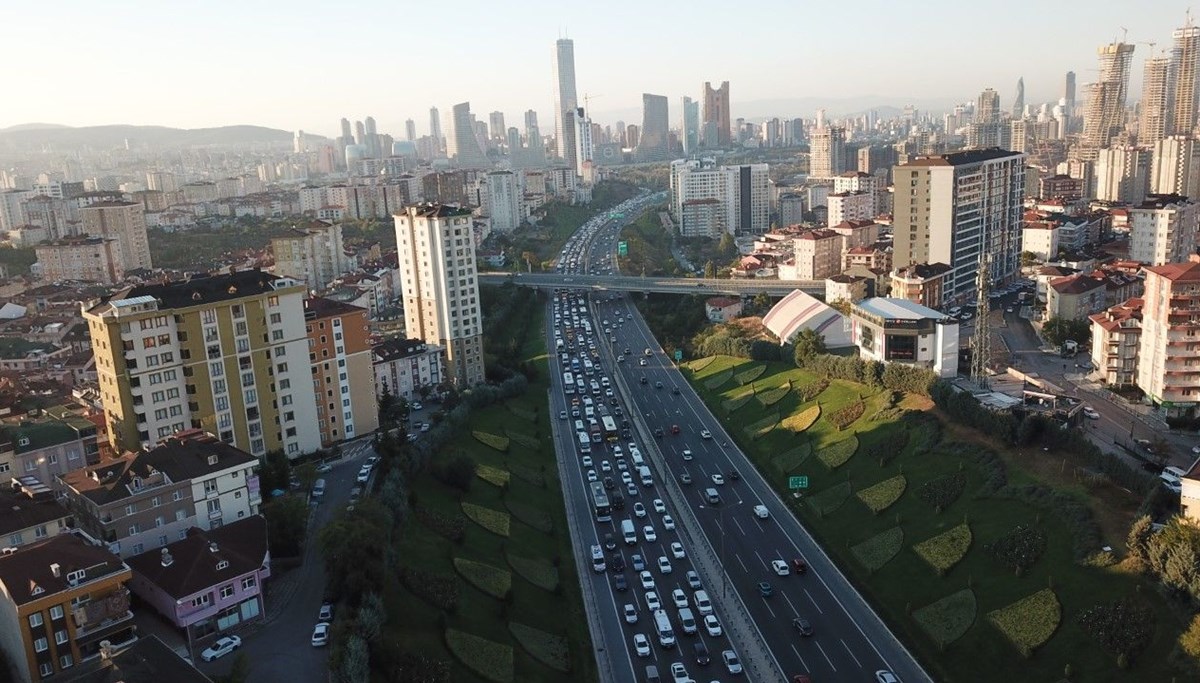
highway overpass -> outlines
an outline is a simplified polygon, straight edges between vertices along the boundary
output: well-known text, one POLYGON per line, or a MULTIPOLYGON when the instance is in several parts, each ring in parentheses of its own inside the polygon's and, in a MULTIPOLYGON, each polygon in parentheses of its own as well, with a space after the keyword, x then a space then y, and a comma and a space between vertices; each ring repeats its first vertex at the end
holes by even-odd
POLYGON ((809 294, 824 298, 824 281, 739 280, 729 279, 650 277, 611 275, 592 275, 549 273, 479 273, 480 284, 498 284, 512 280, 516 285, 543 288, 584 289, 598 291, 652 292, 682 294, 720 294, 753 296, 763 292, 776 297, 782 297, 799 288, 809 294))

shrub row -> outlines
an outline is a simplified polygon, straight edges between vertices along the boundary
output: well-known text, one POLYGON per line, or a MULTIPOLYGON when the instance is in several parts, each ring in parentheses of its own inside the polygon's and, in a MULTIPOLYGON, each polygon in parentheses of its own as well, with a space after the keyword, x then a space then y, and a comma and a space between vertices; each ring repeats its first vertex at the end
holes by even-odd
POLYGON ((845 464, 854 454, 858 447, 858 440, 857 436, 852 434, 849 438, 838 441, 819 450, 817 454, 819 459, 830 469, 835 469, 845 464))
POLYGON ((997 492, 997 497, 1015 499, 1046 510, 1067 525, 1072 539, 1072 550, 1076 561, 1082 562, 1102 547, 1102 533, 1089 508, 1069 494, 1042 485, 1024 485, 1022 486, 1009 486, 997 492))
POLYGON ((1155 625, 1154 611, 1147 605, 1139 601, 1123 598, 1110 602, 1098 604, 1082 612, 1078 617, 1078 622, 1085 632, 1097 640, 1105 649, 1114 654, 1132 658, 1141 653, 1149 644, 1153 636, 1155 625))
POLYGON ((537 438, 532 436, 528 435, 506 428, 505 433, 510 440, 528 449, 535 450, 539 449, 541 444, 537 438))
POLYGON ((553 591, 557 588, 559 581, 559 573, 557 568, 543 561, 507 554, 506 558, 509 565, 516 573, 530 583, 547 591, 553 591))
POLYGON ((941 576, 964 558, 971 545, 972 535, 969 525, 965 523, 957 526, 913 546, 914 551, 933 568, 941 576))
POLYGON ((545 485, 546 478, 542 472, 530 466, 515 462, 511 462, 507 464, 510 472, 526 482, 540 487, 545 485))
POLYGON ((465 515, 485 529, 500 536, 509 537, 510 529, 510 514, 467 502, 462 502, 461 506, 465 515))
POLYGON ((524 503, 510 496, 505 498, 504 504, 511 514, 524 524, 544 533, 551 533, 554 528, 553 518, 537 507, 524 503))
POLYGON ((913 612, 913 618, 940 647, 954 642, 963 636, 971 627, 975 621, 977 610, 977 603, 975 595, 969 587, 951 594, 913 612))
POLYGON ((829 385, 829 380, 821 378, 802 386, 796 389, 801 403, 805 403, 813 400, 827 389, 829 385))
POLYGON ((398 572, 399 580, 410 592, 431 605, 447 613, 453 613, 457 608, 459 597, 459 584, 453 575, 429 571, 404 565, 400 565, 398 572))
POLYGON ((781 473, 786 475, 794 471, 808 459, 812 455, 811 443, 807 440, 799 446, 798 446, 775 456, 773 461, 776 467, 781 473))
POLYGON ((479 478, 498 487, 503 487, 509 484, 511 477, 510 472, 504 469, 485 464, 480 464, 475 467, 476 474, 479 478))
POLYGON ((463 665, 485 679, 497 683, 511 683, 514 679, 514 653, 512 647, 453 629, 447 629, 445 633, 446 645, 451 652, 463 665))
POLYGON ((791 383, 789 381, 775 388, 763 392, 757 395, 758 401, 765 407, 769 407, 786 397, 791 390, 791 383))
POLYGON ((822 517, 838 509, 850 495, 852 490, 849 482, 841 482, 807 498, 807 504, 822 517))
POLYGON ((1045 532, 1035 527, 1023 525, 1018 525, 997 540, 983 545, 984 551, 1003 565, 1020 575, 1034 565, 1046 549, 1047 538, 1045 532))
POLYGON ((931 371, 895 363, 885 364, 875 361, 862 359, 856 356, 839 356, 820 354, 808 358, 798 365, 813 373, 831 379, 843 379, 871 386, 928 396, 938 380, 937 375, 931 371))
POLYGON ((508 411, 517 416, 529 422, 535 422, 537 419, 537 413, 520 406, 513 401, 506 401, 504 404, 508 411))
POLYGON ((713 355, 691 361, 686 364, 686 367, 690 369, 693 373, 697 373, 709 366, 712 362, 716 360, 717 356, 713 355))
POLYGON ((718 373, 717 373, 704 380, 704 386, 710 390, 715 390, 727 383, 734 373, 734 369, 729 369, 718 373))
POLYGON ((735 379, 739 385, 746 385, 757 379, 765 373, 767 369, 765 365, 758 365, 735 374, 735 379))
POLYGON ((779 413, 775 412, 768 415, 762 419, 749 425, 744 428, 744 432, 752 439, 756 439, 760 438, 771 431, 778 425, 780 417, 779 413))
POLYGON ((806 431, 820 418, 821 412, 821 407, 819 403, 786 418, 782 421, 782 427, 790 431, 798 433, 806 431))
POLYGON ((906 478, 902 475, 897 475, 857 492, 857 496, 873 513, 877 514, 898 501, 905 491, 907 483, 906 478))
POLYGON ((955 452, 964 452, 970 455, 979 469, 985 475, 985 481, 975 495, 978 499, 996 494, 1008 484, 1006 465, 997 454, 990 449, 975 447, 963 447, 956 448, 955 452))
POLYGON ((925 502, 935 508, 937 512, 943 511, 957 500, 965 488, 967 477, 964 472, 954 472, 924 483, 918 490, 918 497, 925 502))
POLYGON ((509 438, 477 430, 472 430, 472 436, 479 442, 501 452, 505 452, 509 449, 510 442, 509 438))
POLYGON ((465 536, 465 520, 461 517, 456 515, 452 516, 443 514, 438 511, 419 506, 415 508, 414 515, 419 522, 437 534, 456 543, 461 543, 465 536))
POLYGON ((722 406, 727 413, 731 413, 741 408, 754 398, 754 393, 747 393, 747 394, 734 398, 723 401, 722 406))
POLYGON ((895 556, 903 548, 904 538, 902 527, 896 526, 873 536, 851 547, 851 552, 855 557, 868 571, 873 572, 881 568, 895 556))
POLYGON ((1047 588, 1003 608, 990 612, 988 616, 990 621, 1016 646, 1023 656, 1029 657, 1035 649, 1047 642, 1057 629, 1061 619, 1061 606, 1054 592, 1047 588))
POLYGON ((512 580, 510 571, 487 564, 455 557, 453 561, 455 568, 464 579, 485 593, 501 600, 505 599, 511 588, 512 580))
POLYGON ((864 414, 866 405, 864 401, 860 399, 852 403, 837 410, 827 417, 828 421, 836 427, 839 431, 843 431, 856 421, 864 414))
POLYGON ((515 640, 535 659, 553 669, 564 673, 570 670, 569 650, 567 638, 515 622, 509 622, 509 630, 515 640))

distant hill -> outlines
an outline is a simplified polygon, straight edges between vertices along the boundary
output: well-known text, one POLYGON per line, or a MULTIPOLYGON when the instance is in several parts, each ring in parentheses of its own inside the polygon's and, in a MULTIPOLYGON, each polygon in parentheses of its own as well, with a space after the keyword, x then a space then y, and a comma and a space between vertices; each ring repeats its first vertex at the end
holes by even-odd
POLYGON ((51 148, 60 150, 84 148, 105 149, 125 146, 127 141, 132 149, 144 148, 159 149, 213 146, 291 145, 293 132, 250 125, 240 125, 211 128, 185 129, 156 126, 110 125, 75 128, 50 124, 23 124, 0 130, 0 149, 18 150, 51 148))

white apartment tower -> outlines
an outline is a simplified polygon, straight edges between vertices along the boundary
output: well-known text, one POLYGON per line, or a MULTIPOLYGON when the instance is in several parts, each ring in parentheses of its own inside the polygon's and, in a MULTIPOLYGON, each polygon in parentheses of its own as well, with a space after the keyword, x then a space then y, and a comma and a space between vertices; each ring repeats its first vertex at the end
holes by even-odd
POLYGON ((404 211, 394 215, 406 332, 408 336, 446 349, 446 379, 459 387, 470 387, 485 381, 482 343, 483 321, 480 307, 471 214, 471 210, 437 204, 420 204, 405 207, 404 211))
POLYGON ((1191 198, 1200 198, 1200 142, 1189 136, 1181 135, 1172 135, 1158 140, 1154 145, 1152 164, 1150 178, 1150 192, 1154 194, 1176 194, 1191 198))
POLYGON ((765 164, 750 164, 717 167, 712 159, 698 160, 678 160, 671 163, 671 211, 679 222, 681 236, 696 236, 719 237, 722 232, 734 234, 762 234, 770 228, 770 205, 769 166, 765 164))
POLYGON ((1195 248, 1197 236, 1200 232, 1200 204, 1177 195, 1150 195, 1142 204, 1129 210, 1130 247, 1129 254, 1131 259, 1152 266, 1186 261, 1195 248))
POLYGON ((295 225, 284 235, 272 238, 271 247, 275 262, 273 270, 276 274, 303 281, 313 290, 323 290, 349 269, 343 240, 341 224, 322 220, 314 220, 295 225))
POLYGON ((80 209, 84 235, 116 239, 119 245, 124 270, 151 269, 152 266, 143 207, 141 203, 121 201, 101 201, 87 206, 80 209))
POLYGON ((849 170, 849 162, 847 156, 845 143, 846 139, 845 129, 837 126, 820 126, 813 132, 810 143, 810 178, 831 178, 849 170))
POLYGON ((521 194, 517 177, 512 171, 494 171, 487 174, 485 179, 486 189, 484 196, 485 209, 491 221, 490 227, 493 232, 512 233, 522 221, 520 205, 521 194))
POLYGON ((1149 185, 1150 151, 1141 147, 1119 146, 1099 150, 1095 164, 1096 198, 1101 200, 1126 204, 1136 204, 1144 201, 1149 185))

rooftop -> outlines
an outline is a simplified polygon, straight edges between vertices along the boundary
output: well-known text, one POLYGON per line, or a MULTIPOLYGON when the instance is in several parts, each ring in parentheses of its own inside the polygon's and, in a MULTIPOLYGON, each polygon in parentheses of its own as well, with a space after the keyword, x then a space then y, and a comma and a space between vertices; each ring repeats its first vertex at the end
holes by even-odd
POLYGON ((387 362, 424 353, 428 351, 430 347, 425 341, 417 339, 407 339, 399 337, 392 337, 373 346, 372 350, 379 362, 387 362))
POLYGON ((211 679, 181 657, 154 635, 142 635, 128 646, 116 652, 110 657, 99 657, 87 662, 82 662, 68 674, 62 683, 160 683, 167 681, 174 683, 212 683, 211 679))
POLYGON ((191 307, 271 293, 281 286, 290 286, 294 281, 255 269, 237 272, 212 275, 206 274, 195 274, 185 279, 127 287, 115 293, 90 310, 94 313, 100 313, 115 302, 147 296, 157 301, 159 310, 191 307))
POLYGON ((42 493, 30 495, 32 491, 21 486, 15 479, 12 485, 0 486, 0 508, 3 512, 0 516, 0 537, 7 539, 9 535, 22 530, 42 525, 55 520, 69 517, 70 513, 56 500, 52 492, 47 489, 42 493))
POLYGON ((80 533, 64 533, 22 547, 12 554, 0 556, 0 583, 17 606, 74 588, 67 579, 76 571, 85 571, 85 578, 89 580, 129 570, 119 558, 104 548, 94 544, 80 533))
POLYGON ((763 317, 763 325, 782 341, 788 341, 803 329, 812 329, 822 335, 827 347, 833 348, 847 347, 852 345, 848 330, 847 320, 840 312, 801 290, 797 289, 786 296, 763 317))
POLYGON ((862 300, 854 306, 869 314, 877 316, 887 320, 911 320, 934 319, 939 320, 947 317, 943 313, 906 299, 875 297, 862 300))
POLYGON ((1146 268, 1147 272, 1153 273, 1173 282, 1200 282, 1200 262, 1186 262, 1184 263, 1173 263, 1152 267, 1146 268))
POLYGON ((304 301, 305 312, 308 319, 318 319, 360 313, 365 313, 367 309, 340 301, 322 297, 310 297, 304 301))
POLYGON ((1020 152, 1009 151, 998 148, 987 148, 989 149, 968 150, 932 156, 920 156, 904 165, 909 167, 918 166, 953 166, 966 165, 1000 159, 1020 157, 1020 152))
POLYGON ((194 527, 188 530, 186 538, 169 544, 163 548, 150 551, 127 559, 127 563, 136 574, 152 583, 173 598, 181 599, 252 572, 268 563, 267 534, 266 519, 259 515, 254 515, 208 531, 194 527), (223 567, 218 563, 229 563, 223 567))
POLYGON ((706 305, 715 308, 724 308, 736 305, 740 303, 740 299, 732 297, 713 297, 706 300, 706 305))
POLYGON ((1096 289, 1105 287, 1106 283, 1106 279, 1093 277, 1090 275, 1079 273, 1078 274, 1051 280, 1048 285, 1057 292, 1061 294, 1068 294, 1075 295, 1087 293, 1096 289))
POLYGON ((907 279, 920 279, 924 280, 941 276, 952 270, 948 264, 940 263, 926 264, 920 263, 911 265, 896 270, 896 277, 907 279))
MULTIPOLYGON (((438 218, 464 216, 470 216, 472 212, 470 209, 450 205, 435 203, 422 203, 405 207, 406 211, 416 217, 429 218, 438 218)), ((405 212, 398 212, 393 215, 405 215, 405 212)))

